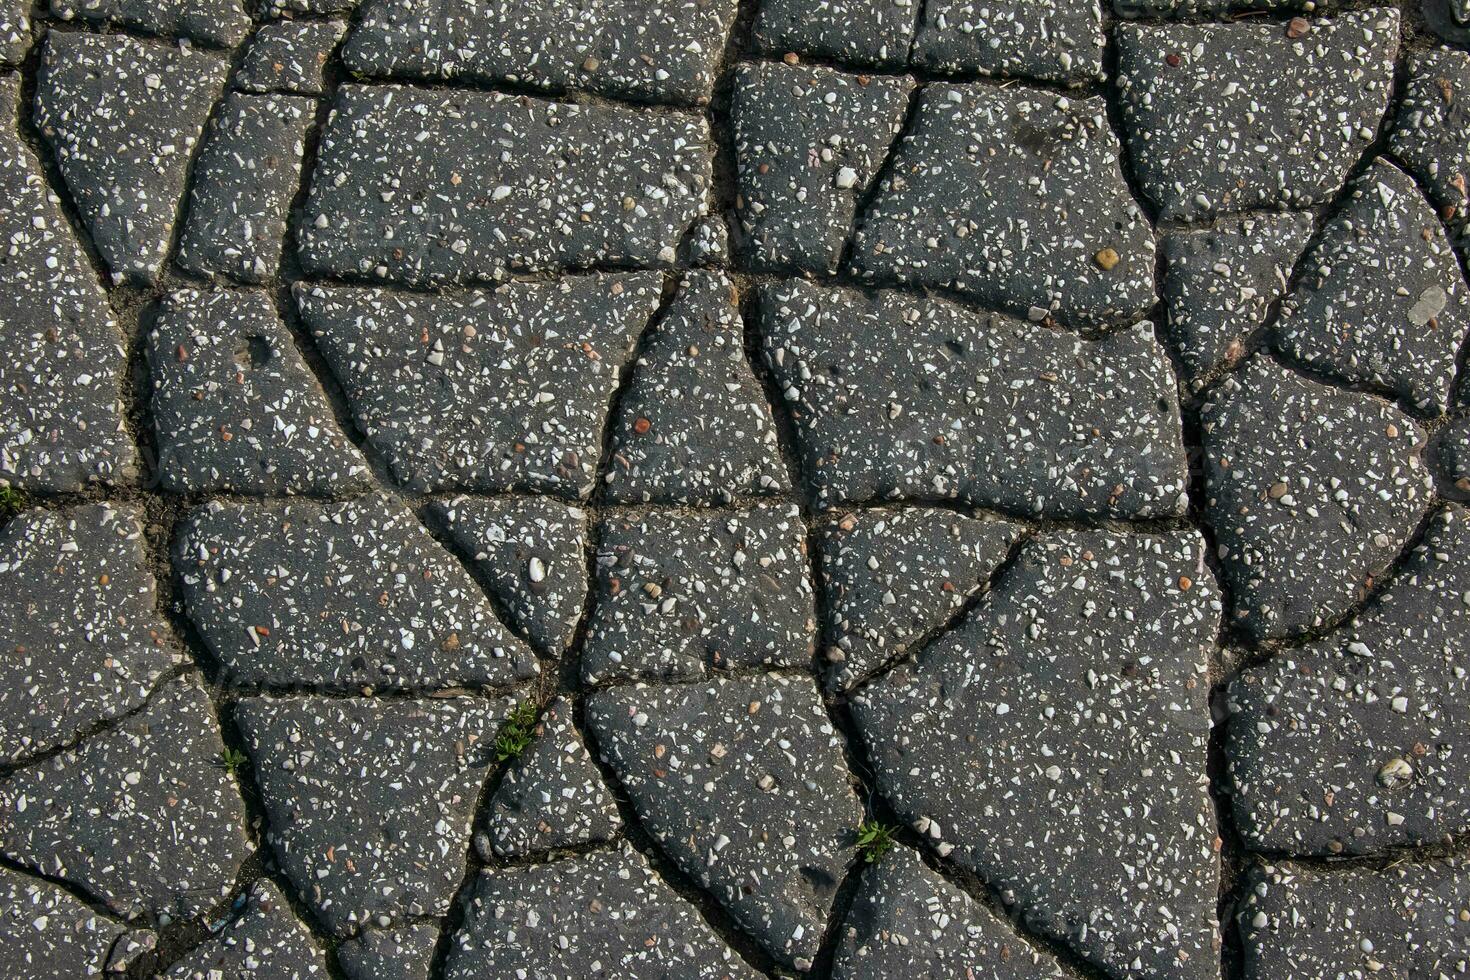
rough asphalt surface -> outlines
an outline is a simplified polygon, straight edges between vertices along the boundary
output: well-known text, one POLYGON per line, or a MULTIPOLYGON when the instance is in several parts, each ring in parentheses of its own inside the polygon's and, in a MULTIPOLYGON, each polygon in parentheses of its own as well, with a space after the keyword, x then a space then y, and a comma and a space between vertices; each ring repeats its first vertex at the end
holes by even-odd
POLYGON ((1447 980, 1470 972, 1470 0, 0 0, 0 980, 839 979, 1447 980))

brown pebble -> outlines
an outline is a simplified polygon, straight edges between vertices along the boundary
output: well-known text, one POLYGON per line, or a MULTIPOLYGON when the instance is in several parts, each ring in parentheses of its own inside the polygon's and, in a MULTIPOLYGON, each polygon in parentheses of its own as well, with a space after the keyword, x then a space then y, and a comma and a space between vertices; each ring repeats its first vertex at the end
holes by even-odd
POLYGON ((1311 23, 1305 18, 1299 16, 1293 18, 1288 22, 1287 29, 1287 37, 1295 39, 1302 37, 1311 30, 1311 23))
POLYGON ((1098 266, 1105 271, 1111 271, 1119 264, 1120 258, 1119 254, 1111 247, 1104 247, 1095 254, 1094 258, 1098 266))

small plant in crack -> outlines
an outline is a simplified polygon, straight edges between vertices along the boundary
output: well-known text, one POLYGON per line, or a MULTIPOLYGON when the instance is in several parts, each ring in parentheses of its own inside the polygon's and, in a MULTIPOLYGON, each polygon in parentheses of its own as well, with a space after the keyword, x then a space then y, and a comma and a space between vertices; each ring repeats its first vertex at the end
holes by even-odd
POLYGON ((538 709, 535 701, 527 700, 517 704, 499 731, 495 744, 497 761, 504 762, 519 757, 531 743, 538 714, 538 709))
POLYGON ((246 752, 226 746, 220 754, 218 762, 220 768, 232 776, 238 776, 241 771, 249 762, 246 752))
POLYGON ((880 820, 866 819, 859 824, 857 831, 857 846, 859 853, 863 856, 866 863, 873 864, 878 863, 896 844, 894 835, 898 828, 883 824, 880 820))
POLYGON ((0 487, 0 518, 8 518, 24 509, 26 505, 23 495, 11 486, 0 487))

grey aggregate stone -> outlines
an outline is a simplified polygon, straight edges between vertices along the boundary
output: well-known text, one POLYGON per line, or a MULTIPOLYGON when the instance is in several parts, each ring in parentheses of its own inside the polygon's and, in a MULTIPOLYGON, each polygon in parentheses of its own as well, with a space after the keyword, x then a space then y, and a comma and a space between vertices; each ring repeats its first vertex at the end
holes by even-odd
POLYGON ((815 628, 814 596, 807 572, 806 532, 797 507, 785 504, 765 504, 733 512, 686 513, 662 511, 606 517, 601 528, 593 587, 595 596, 580 667, 585 683, 640 679, 697 679, 710 670, 807 665, 813 653, 815 628))
POLYGON ((1470 129, 1470 53, 1440 48, 1408 54, 1407 82, 1388 144, 1390 151, 1426 188, 1438 214, 1450 230, 1452 243, 1464 250, 1466 222, 1470 214, 1470 194, 1465 183, 1470 177, 1470 143, 1464 136, 1470 129))
POLYGON ((836 59, 856 64, 900 68, 906 65, 923 4, 921 0, 762 0, 757 10, 752 37, 757 48, 768 53, 781 54, 792 52, 836 59))
MULTIPOLYGON (((24 58, 32 40, 30 18, 31 3, 27 0, 3 0, 0 4, 0 65, 9 67, 19 65, 24 58)), ((10 114, 7 109, 4 117, 8 125, 10 114)))
POLYGON ((445 973, 446 980, 479 980, 490 977, 535 977, 539 980, 581 980, 585 978, 645 977, 684 980, 754 980, 758 976, 715 934, 693 908, 659 879, 642 856, 625 845, 621 850, 601 851, 551 863, 483 871, 476 881, 465 924, 453 941, 445 973))
POLYGON ((1166 218, 1193 219, 1262 207, 1307 207, 1330 199, 1373 138, 1388 103, 1399 36, 1399 11, 1380 6, 1308 22, 1309 30, 1295 38, 1290 24, 1262 23, 1145 26, 1122 23, 1116 32, 1119 54, 1118 87, 1132 161, 1141 186, 1166 218))
POLYGON ((609 840, 623 825, 612 796, 573 724, 573 704, 565 698, 557 698, 545 709, 534 731, 535 739, 507 771, 490 804, 488 832, 494 854, 502 858, 518 858, 553 849, 609 840))
POLYGON ((297 286, 296 296, 303 318, 339 382, 368 441, 387 458, 396 480, 415 490, 533 491, 576 498, 588 496, 594 488, 609 406, 641 332, 660 302, 661 277, 653 272, 573 277, 550 283, 508 283, 491 292, 431 295, 323 286, 297 286))
POLYGON ((50 14, 65 20, 80 19, 97 22, 113 22, 151 34, 182 38, 217 47, 233 47, 245 38, 251 23, 239 0, 50 0, 50 14))
POLYGON ((749 243, 749 259, 752 269, 835 272, 852 231, 856 210, 902 127, 914 83, 913 78, 849 75, 819 66, 761 63, 741 65, 735 72, 730 112, 738 171, 737 214, 749 243))
POLYGON ((687 229, 710 209, 711 156, 706 118, 690 113, 656 112, 603 104, 571 104, 497 93, 344 85, 327 124, 299 237, 303 263, 311 273, 367 277, 418 285, 501 279, 510 273, 604 266, 671 266, 687 229))
POLYGON ((1239 913, 1244 951, 1242 976, 1250 980, 1275 980, 1282 977, 1340 977, 1346 980, 1368 980, 1375 977, 1438 978, 1464 974, 1470 965, 1470 880, 1459 861, 1433 865, 1401 865, 1380 871, 1366 868, 1344 868, 1325 871, 1286 862, 1259 868, 1246 883, 1246 897, 1239 913))
POLYGON ((861 980, 878 977, 985 977, 994 980, 1061 979, 1066 976, 1050 956, 1036 952, 990 911, 925 866, 913 850, 900 846, 863 872, 862 882, 844 923, 832 973, 834 980, 861 980))
POLYGON ((0 760, 11 764, 69 743, 96 724, 119 716, 140 705, 177 657, 167 644, 168 629, 156 609, 155 581, 148 568, 138 509, 98 504, 60 511, 30 510, 13 517, 0 530, 0 590, 7 598, 0 606, 0 648, 6 651, 6 671, 0 675, 0 760))
POLYGON ((580 508, 554 499, 535 497, 477 498, 461 497, 430 505, 458 550, 472 560, 514 625, 540 650, 561 653, 570 646, 587 597, 587 514, 580 508))
POLYGON ((679 258, 683 264, 698 268, 713 268, 728 264, 730 256, 729 230, 723 218, 718 215, 707 215, 697 220, 686 235, 681 247, 679 258))
POLYGON ((771 495, 789 490, 789 480, 780 454, 775 424, 763 390, 745 356, 744 331, 734 283, 723 273, 689 272, 683 277, 678 293, 657 322, 634 364, 612 428, 614 439, 612 462, 607 475, 607 497, 610 501, 697 504, 729 503, 737 497, 771 495))
POLYGON ((1101 530, 1066 530, 1034 538, 965 623, 854 697, 853 712, 875 768, 879 790, 940 855, 971 869, 1011 899, 1028 927, 1060 939, 1113 976, 1210 979, 1218 976, 1216 821, 1207 789, 1208 663, 1220 620, 1220 597, 1205 562, 1204 542, 1195 531, 1133 535, 1101 530))
POLYGON ((258 29, 249 41, 232 81, 238 89, 260 93, 284 92, 305 95, 321 95, 325 92, 324 67, 347 31, 347 21, 292 21, 284 20, 265 24, 258 29))
POLYGON ((313 99, 287 95, 258 95, 228 92, 216 118, 211 122, 194 167, 192 191, 177 262, 184 268, 205 275, 218 274, 255 284, 277 275, 290 204, 299 187, 306 134, 317 108, 313 99))
POLYGON ((192 152, 228 74, 229 64, 217 55, 114 35, 51 32, 48 36, 37 80, 35 123, 47 139, 94 244, 115 279, 154 280, 168 252, 179 203, 183 197, 192 152))
POLYGON ((327 976, 324 959, 309 933, 294 916, 277 887, 266 879, 252 885, 242 912, 217 937, 209 939, 169 970, 167 980, 300 980, 327 976))
POLYGON ((795 280, 761 287, 761 318, 766 357, 794 419, 798 452, 812 493, 820 506, 888 500, 951 500, 1036 516, 1145 518, 1182 515, 1186 509, 1186 467, 1175 377, 1148 324, 1113 332, 1100 341, 908 294, 824 288, 795 280))
POLYGON ((1101 321, 1141 313, 1154 303, 1154 240, 1148 223, 1124 184, 1117 140, 1109 128, 1102 98, 1065 96, 1019 86, 930 84, 920 91, 918 108, 857 231, 850 269, 861 278, 952 288, 990 306, 1038 318, 1050 314, 1063 323, 1101 321))
POLYGON ((223 746, 211 703, 195 680, 184 678, 168 681, 142 711, 72 749, 9 775, 0 785, 0 848, 10 860, 87 891, 124 918, 144 916, 163 925, 173 918, 190 918, 205 912, 231 890, 238 868, 251 849, 244 832, 244 810, 237 786, 220 762, 223 746))
POLYGON ((174 547, 174 564, 186 610, 211 652, 224 667, 224 684, 427 690, 463 685, 503 686, 534 676, 538 672, 533 653, 500 623, 488 601, 464 568, 434 540, 402 505, 381 492, 346 503, 236 504, 213 503, 195 509, 179 528, 174 547))
POLYGON ((325 396, 267 296, 261 293, 180 291, 165 299, 146 348, 152 377, 151 412, 157 438, 162 487, 177 492, 220 491, 267 495, 290 493, 326 495, 364 491, 372 486, 366 460, 340 429, 325 396))
POLYGON ((348 68, 363 75, 451 78, 483 83, 507 81, 554 89, 584 89, 627 98, 694 104, 707 103, 737 8, 737 0, 589 0, 571 5, 555 0, 469 0, 446 7, 442 0, 367 0, 343 52, 348 68))
POLYGON ((839 884, 855 854, 855 830, 862 816, 843 758, 843 739, 831 724, 811 678, 767 675, 680 686, 614 688, 590 696, 585 711, 602 757, 614 767, 642 823, 671 859, 722 903, 736 921, 777 959, 807 970, 818 950, 839 884))
POLYGON ((1435 214, 1412 180, 1395 166, 1379 160, 1354 185, 1344 210, 1328 223, 1320 239, 1303 264, 1303 276, 1285 301, 1276 328, 1277 347, 1313 367, 1348 381, 1386 388, 1424 413, 1439 414, 1449 405, 1457 354, 1470 323, 1470 301, 1458 261, 1435 214))
POLYGON ((114 944, 122 940, 126 929, 92 910, 55 885, 4 869, 0 869, 0 959, 10 980, 51 980, 102 976, 114 944))
POLYGON ((1075 83, 1103 78, 1104 35, 1100 0, 927 0, 911 56, 916 65, 947 72, 971 72, 1009 77, 1017 76, 1061 83, 1075 83))
POLYGON ((1297 854, 1373 853, 1392 846, 1442 843, 1470 828, 1470 678, 1460 657, 1470 636, 1470 531, 1463 509, 1437 515, 1423 541, 1371 606, 1352 623, 1306 648, 1281 653, 1270 662, 1245 672, 1232 686, 1229 753, 1237 827, 1255 849, 1297 854))
POLYGON ((981 589, 1006 557, 1023 529, 1006 521, 971 517, 945 510, 917 509, 859 511, 829 518, 822 528, 822 574, 828 612, 825 658, 831 663, 829 681, 838 688, 849 688, 884 663, 914 651, 915 646, 959 611, 969 597, 981 589))
POLYGON ((424 924, 396 930, 368 930, 338 946, 338 959, 344 974, 351 980, 429 980, 429 970, 439 933, 437 926, 424 924))
POLYGON ((0 260, 0 324, 6 339, 0 359, 0 482, 13 487, 44 492, 76 491, 93 482, 125 482, 136 475, 136 450, 123 425, 121 376, 125 362, 120 330, 56 195, 49 189, 38 162, 17 133, 18 78, 0 81, 0 260))
POLYGON ((1163 290, 1168 309, 1167 332, 1192 387, 1199 388, 1216 369, 1232 367, 1247 354, 1246 339, 1267 321, 1272 305, 1286 293, 1289 277, 1314 230, 1312 217, 1308 212, 1280 215, 1260 214, 1221 224, 1209 230, 1171 233, 1161 241, 1165 264, 1163 290))
POLYGON ((1349 609, 1369 583, 1393 562, 1428 506, 1431 481, 1417 454, 1422 435, 1409 416, 1375 397, 1318 384, 1257 357, 1213 392, 1201 410, 1206 496, 1203 519, 1215 530, 1223 575, 1233 600, 1234 622, 1255 638, 1282 637, 1323 625, 1349 609))
POLYGON ((463 697, 423 701, 355 699, 244 699, 234 713, 245 736, 268 819, 266 834, 281 867, 327 928, 344 937, 367 925, 386 927, 410 917, 444 915, 464 873, 473 813, 482 784, 494 762, 496 730, 515 704, 511 699, 488 700, 463 697))

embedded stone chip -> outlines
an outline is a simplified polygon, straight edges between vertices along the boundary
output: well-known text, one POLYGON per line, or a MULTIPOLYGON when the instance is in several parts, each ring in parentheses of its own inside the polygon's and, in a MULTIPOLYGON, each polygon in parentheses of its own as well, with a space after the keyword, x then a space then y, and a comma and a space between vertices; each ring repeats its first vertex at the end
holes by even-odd
POLYGON ((918 106, 866 213, 859 218, 850 270, 862 279, 950 288, 1001 309, 1022 315, 1036 308, 1062 322, 1083 324, 1138 314, 1154 304, 1154 240, 1148 223, 1129 193, 1101 98, 1064 96, 1029 88, 933 83, 918 94, 918 106), (1106 247, 1119 257, 1113 267, 1104 270, 1093 257, 1106 247))
POLYGON ((250 698, 240 702, 234 713, 245 737, 268 820, 265 834, 283 871, 326 927, 336 935, 348 935, 365 926, 445 914, 463 875, 473 813, 482 785, 495 759, 495 734, 515 703, 511 700, 458 697, 424 701, 298 698, 280 699, 250 698))
POLYGON ((300 285, 295 290, 300 312, 370 444, 387 459, 396 480, 413 490, 529 491, 578 498, 589 496, 595 484, 607 414, 625 365, 660 299, 661 275, 647 272, 567 277, 553 282, 511 282, 492 290, 453 294, 413 294, 377 289, 300 285))
POLYGON ((602 103, 568 103, 500 93, 384 86, 342 86, 322 137, 319 157, 298 235, 303 265, 314 275, 372 278, 419 286, 501 279, 511 274, 597 266, 671 266, 687 230, 710 209, 711 161, 709 122, 697 113, 651 111, 602 103))
MULTIPOLYGON (((0 65, 11 67, 19 65, 23 60, 32 40, 30 19, 29 14, 31 7, 29 0, 0 0, 0 65)), ((8 122, 10 115, 8 111, 3 116, 8 122)))
POLYGON ((323 957, 306 928, 297 920, 277 887, 266 878, 251 886, 243 908, 216 936, 210 938, 172 967, 166 975, 166 980, 220 980, 224 978, 243 980, 305 980, 328 976, 323 957))
POLYGON ((616 503, 652 502, 706 505, 731 502, 738 497, 765 496, 789 490, 789 480, 780 454, 775 423, 764 393, 745 354, 744 329, 733 282, 723 273, 691 272, 684 276, 677 295, 654 325, 631 370, 631 379, 619 402, 619 414, 612 427, 614 441, 612 459, 607 476, 607 499, 616 503))
POLYGON ((10 519, 0 530, 0 616, 0 648, 6 651, 6 671, 0 675, 0 762, 17 763, 69 743, 99 723, 121 716, 142 704, 158 680, 174 665, 175 655, 167 644, 168 629, 156 607, 155 581, 148 567, 139 511, 136 507, 95 504, 62 511, 28 510, 10 519))
POLYGON ((972 72, 987 75, 1029 78, 1058 83, 1077 83, 1102 79, 1105 41, 1100 0, 926 0, 911 57, 915 65, 932 70, 955 73, 972 72))
POLYGON ((1290 26, 1246 20, 1228 24, 1119 25, 1116 32, 1119 55, 1118 87, 1130 154, 1141 187, 1164 217, 1191 220, 1256 208, 1309 207, 1329 200, 1375 137, 1389 98, 1399 37, 1399 11, 1391 7, 1375 7, 1306 22, 1310 29, 1297 37, 1290 26))
POLYGON ((338 946, 338 960, 343 973, 351 980, 429 980, 429 972, 439 933, 438 925, 420 924, 394 930, 369 929, 338 946))
POLYGON ((580 508, 555 499, 540 497, 510 497, 478 498, 461 497, 445 502, 433 502, 430 507, 459 553, 468 558, 510 619, 509 624, 541 651, 560 653, 570 647, 585 604, 587 592, 587 514, 580 508))
POLYGON ((346 21, 298 21, 282 20, 265 24, 258 29, 248 43, 232 81, 235 88, 256 93, 280 92, 304 95, 321 95, 326 91, 323 68, 347 31, 346 21))
POLYGON ((742 65, 735 71, 730 111, 738 172, 737 214, 748 245, 750 265, 756 270, 799 270, 834 273, 853 229, 856 210, 902 128, 914 80, 907 77, 854 76, 818 66, 757 63, 742 65))
POLYGON ((485 84, 508 82, 556 90, 583 89, 624 98, 701 105, 709 100, 729 32, 737 14, 737 0, 591 0, 570 6, 558 0, 486 0, 447 7, 439 0, 366 0, 342 55, 348 68, 362 76, 454 79, 485 84))
POLYGON ((1205 543, 1196 531, 1130 535, 1106 530, 1065 530, 1034 537, 965 622, 930 646, 913 665, 903 665, 854 695, 853 710, 882 794, 938 854, 971 870, 1006 895, 1027 927, 1060 940, 1111 975, 1210 979, 1218 976, 1216 819, 1208 792, 1209 656, 1220 623, 1220 596, 1205 562, 1205 543))
POLYGON ((849 688, 888 662, 911 653, 961 609, 1003 563, 1022 528, 1007 521, 972 517, 941 509, 862 510, 828 518, 821 530, 821 568, 828 612, 825 659, 830 663, 829 681, 838 688, 849 688))
POLYGON ((534 741, 508 769, 490 803, 487 832, 494 855, 503 858, 517 858, 561 848, 608 840, 621 828, 622 822, 612 796, 573 723, 573 704, 565 698, 557 698, 543 713, 534 731, 534 741))
POLYGON ((181 38, 216 47, 232 47, 244 39, 251 23, 239 0, 50 0, 50 13, 64 20, 82 19, 94 22, 111 22, 149 34, 181 38))
POLYGON ((122 941, 128 929, 91 909, 55 885, 0 867, 0 963, 4 963, 7 980, 49 980, 102 976, 114 945, 122 941))
POLYGON ((1439 414, 1449 405, 1457 355, 1470 324, 1470 297, 1457 259, 1433 210, 1408 175, 1380 159, 1356 181, 1342 210, 1328 223, 1305 261, 1297 287, 1285 300, 1275 330, 1277 347, 1312 367, 1350 382, 1386 389, 1424 413, 1439 414))
POLYGON ((49 32, 36 82, 35 123, 53 150, 61 173, 97 250, 115 278, 151 281, 157 277, 167 255, 190 164, 191 154, 228 74, 229 64, 217 55, 124 36, 49 32))
POLYGON ((185 269, 204 275, 224 275, 251 284, 274 278, 279 269, 289 209, 300 183, 306 133, 315 116, 316 104, 309 98, 278 94, 264 95, 230 92, 208 130, 194 167, 192 191, 177 262, 185 269))
POLYGON ((296 494, 327 495, 365 491, 371 487, 367 462, 337 424, 328 401, 267 296, 261 293, 183 290, 167 297, 148 337, 147 351, 152 380, 150 405, 157 442, 162 486, 176 492, 225 491, 261 495, 296 494))
POLYGON ((1423 540, 1367 609, 1351 623, 1304 648, 1281 652, 1266 664, 1246 670, 1230 687, 1229 757, 1237 826, 1249 846, 1259 850, 1306 855, 1379 853, 1392 846, 1441 844, 1470 829, 1470 682, 1462 658, 1470 624, 1470 525, 1462 508, 1437 514, 1423 540))
POLYGON ((1407 58, 1407 79, 1396 120, 1388 139, 1388 148, 1426 190, 1441 220, 1449 227, 1452 243, 1463 251, 1466 223, 1470 216, 1470 190, 1465 183, 1470 177, 1470 144, 1463 136, 1470 128, 1470 55, 1462 51, 1438 48, 1410 53, 1407 58))
POLYGON ((809 969, 819 949, 837 889, 854 855, 855 829, 863 816, 843 760, 843 739, 830 722, 813 681, 809 677, 764 676, 667 687, 620 687, 594 693, 586 703, 587 720, 604 759, 615 769, 643 825, 678 867, 711 893, 771 955, 802 970, 809 969))
POLYGON ((237 785, 219 762, 224 749, 210 700, 194 680, 181 678, 168 681, 144 708, 115 727, 0 781, 0 851, 11 861, 82 890, 125 919, 143 916, 160 924, 203 914, 229 892, 241 863, 252 850, 244 832, 244 810, 237 785))
POLYGON ((764 503, 747 510, 696 512, 655 511, 624 516, 613 513, 604 519, 599 537, 592 609, 580 667, 586 683, 638 679, 697 679, 710 670, 730 670, 763 666, 803 666, 810 663, 814 648, 815 624, 814 594, 807 574, 806 531, 796 506, 764 503))
POLYGON ((1218 541, 1221 572, 1233 601, 1233 622, 1255 638, 1281 638, 1325 625, 1347 611, 1399 554, 1429 504, 1431 480, 1418 455, 1422 434, 1409 416, 1373 396, 1318 384, 1258 356, 1213 392, 1201 410, 1206 497, 1203 515, 1218 541))
POLYGON ((232 686, 309 686, 333 689, 431 690, 457 686, 506 686, 537 674, 534 653, 502 624, 469 573, 427 533, 409 510, 381 492, 344 503, 213 503, 196 508, 179 527, 172 558, 186 612, 223 670, 219 682, 232 686))
POLYGON ((466 906, 466 922, 452 940, 444 976, 448 980, 481 980, 492 977, 666 977, 684 980, 754 980, 761 976, 745 964, 702 919, 695 908, 662 882, 641 854, 626 846, 618 850, 603 850, 550 862, 481 871, 466 906))
POLYGON ((766 358, 792 414, 799 457, 818 506, 897 500, 954 500, 1043 518, 1142 518, 1180 516, 1187 510, 1185 453, 1175 377, 1148 323, 1113 332, 1099 341, 994 314, 982 314, 948 302, 892 292, 867 293, 792 280, 761 287, 761 322, 766 358))

